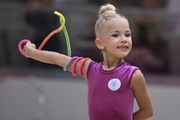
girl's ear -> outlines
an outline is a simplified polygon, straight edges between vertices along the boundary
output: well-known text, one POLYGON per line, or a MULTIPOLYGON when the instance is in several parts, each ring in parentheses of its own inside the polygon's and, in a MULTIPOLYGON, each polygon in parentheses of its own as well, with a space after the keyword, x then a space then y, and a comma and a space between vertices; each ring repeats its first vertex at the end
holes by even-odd
POLYGON ((95 41, 96 46, 100 49, 102 49, 100 50, 104 49, 104 47, 100 38, 96 38, 95 41))

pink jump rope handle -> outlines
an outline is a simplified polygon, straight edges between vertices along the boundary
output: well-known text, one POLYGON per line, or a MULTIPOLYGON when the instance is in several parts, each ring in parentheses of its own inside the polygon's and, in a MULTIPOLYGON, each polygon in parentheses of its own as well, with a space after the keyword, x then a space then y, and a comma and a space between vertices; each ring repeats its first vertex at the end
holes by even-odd
POLYGON ((27 43, 27 42, 30 40, 24 39, 20 41, 18 45, 19 52, 23 55, 24 55, 24 53, 22 49, 22 45, 27 43))

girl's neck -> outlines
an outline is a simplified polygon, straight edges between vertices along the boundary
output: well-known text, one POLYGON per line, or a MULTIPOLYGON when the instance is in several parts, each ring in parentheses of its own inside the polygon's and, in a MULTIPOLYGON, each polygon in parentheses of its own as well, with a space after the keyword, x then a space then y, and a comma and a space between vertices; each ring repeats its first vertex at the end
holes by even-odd
POLYGON ((115 68, 120 64, 123 62, 125 61, 123 59, 119 59, 113 60, 114 59, 110 60, 106 60, 106 58, 103 62, 103 69, 106 70, 111 70, 115 68))

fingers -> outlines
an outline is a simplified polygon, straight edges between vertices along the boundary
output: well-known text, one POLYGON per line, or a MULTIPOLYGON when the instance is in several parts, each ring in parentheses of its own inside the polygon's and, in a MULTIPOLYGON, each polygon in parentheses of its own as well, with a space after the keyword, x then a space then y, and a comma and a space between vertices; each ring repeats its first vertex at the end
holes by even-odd
POLYGON ((32 49, 36 49, 36 45, 32 43, 29 41, 24 45, 23 49, 24 55, 27 57, 31 57, 28 55, 32 49))
POLYGON ((34 44, 31 45, 33 46, 31 47, 36 48, 36 45, 34 44))
POLYGON ((36 48, 36 45, 32 43, 29 41, 28 41, 24 47, 24 49, 29 48, 36 48))

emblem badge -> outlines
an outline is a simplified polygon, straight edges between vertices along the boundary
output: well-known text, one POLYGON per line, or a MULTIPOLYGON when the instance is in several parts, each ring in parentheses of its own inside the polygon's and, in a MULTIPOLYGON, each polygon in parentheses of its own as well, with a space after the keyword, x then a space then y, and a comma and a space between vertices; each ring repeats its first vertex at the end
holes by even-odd
POLYGON ((115 78, 111 79, 108 83, 108 88, 113 91, 114 91, 118 90, 121 86, 121 81, 119 80, 120 79, 115 78))

